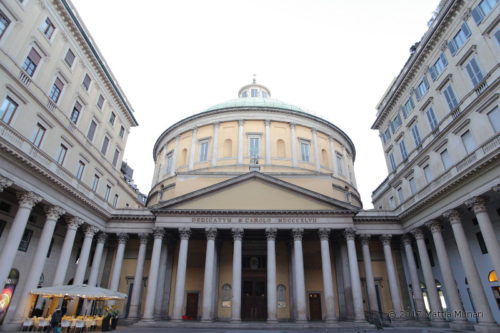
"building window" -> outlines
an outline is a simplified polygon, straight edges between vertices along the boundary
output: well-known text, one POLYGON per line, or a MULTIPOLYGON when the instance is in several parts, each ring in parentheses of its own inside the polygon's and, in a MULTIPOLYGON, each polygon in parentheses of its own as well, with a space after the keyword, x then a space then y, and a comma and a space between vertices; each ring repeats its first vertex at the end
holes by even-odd
POLYGON ((414 177, 410 177, 412 178, 409 178, 408 183, 409 181, 410 188, 412 195, 415 195, 417 191, 416 184, 414 177))
POLYGON ((56 158, 58 164, 62 165, 66 156, 68 149, 64 144, 61 144, 58 151, 57 158, 57 160, 56 158))
POLYGON ((430 168, 430 167, 431 166, 427 165, 423 167, 423 170, 425 178, 428 184, 429 183, 432 181, 432 174, 430 168))
POLYGON ((445 170, 449 169, 452 165, 452 164, 447 148, 440 153, 441 160, 443 164, 443 166, 445 170))
POLYGON ((100 178, 99 175, 95 174, 93 180, 92 185, 91 187, 92 191, 96 192, 97 190, 100 178))
POLYGON ((465 67, 474 87, 476 87, 483 79, 484 78, 475 58, 474 57, 470 59, 470 60, 466 65, 465 67))
POLYGON ((82 179, 85 167, 85 163, 84 162, 80 160, 78 165, 77 170, 75 175, 78 180, 80 180, 82 179))
POLYGON ((113 112, 112 111, 109 119, 109 123, 112 125, 114 125, 115 120, 116 118, 116 114, 113 112))
POLYGON ((87 74, 86 73, 83 81, 82 84, 86 91, 87 90, 88 90, 90 86, 91 82, 91 79, 89 75, 87 74))
POLYGON ((444 53, 441 53, 439 57, 433 65, 429 69, 429 71, 431 75, 432 80, 435 81, 445 69, 448 63, 444 53))
POLYGON ((101 153, 105 155, 107 151, 110 139, 108 138, 110 137, 105 136, 103 142, 101 149, 101 153))
POLYGON ((438 126, 439 125, 435 114, 432 108, 433 107, 426 109, 426 115, 428 120, 429 126, 431 131, 434 131, 438 126))
POLYGON ((497 106, 495 109, 494 109, 487 114, 489 120, 495 132, 496 133, 500 132, 500 112, 497 106))
POLYGON ((258 90, 256 89, 251 89, 251 97, 257 97, 258 95, 258 90))
POLYGON ((429 84, 425 76, 420 83, 418 85, 415 91, 415 93, 418 101, 419 100, 426 94, 429 89, 429 84))
POLYGON ((488 281, 491 282, 496 282, 500 281, 498 279, 498 275, 497 277, 496 271, 492 270, 494 271, 490 271, 490 273, 488 275, 488 281))
POLYGON ((69 49, 68 50, 65 56, 64 60, 69 67, 71 68, 73 64, 75 59, 75 54, 71 51, 73 50, 69 49))
POLYGON ((401 156, 403 161, 407 160, 408 156, 404 140, 403 138, 399 143, 399 145, 401 156))
POLYGON ((251 136, 250 138, 249 136, 249 157, 252 158, 257 158, 259 157, 260 147, 260 137, 255 136, 251 136))
POLYGON ((117 149, 116 148, 113 156, 112 164, 115 168, 116 167, 119 157, 120 153, 121 152, 117 149))
POLYGON ((417 124, 416 124, 411 127, 411 130, 413 137, 416 148, 417 147, 421 145, 421 139, 417 124))
POLYGON ((393 196, 392 195, 389 199, 389 205, 391 209, 395 209, 396 208, 396 204, 393 196))
POLYGON ((473 152, 476 148, 476 145, 471 133, 468 129, 464 134, 461 135, 461 138, 466 151, 469 154, 473 152))
POLYGON ((404 194, 402 189, 401 187, 397 189, 398 196, 400 204, 401 204, 405 201, 404 196, 404 194))
POLYGON ((344 175, 343 157, 340 153, 336 153, 337 171, 338 174, 342 176, 344 175))
POLYGON ((120 129, 119 134, 120 138, 123 138, 124 137, 124 133, 125 129, 124 126, 120 126, 120 129))
POLYGON ((55 30, 55 26, 54 25, 49 18, 46 18, 40 27, 40 31, 44 34, 46 38, 50 40, 55 30))
POLYGON ((465 43, 470 36, 471 34, 470 30, 467 25, 464 21, 460 29, 455 35, 448 43, 448 47, 452 55, 455 55, 458 51, 465 43))
POLYGON ((393 119, 390 124, 392 133, 395 134, 396 130, 402 125, 402 121, 400 116, 399 113, 393 118, 393 119))
POLYGON ((91 120, 91 122, 87 135, 87 137, 90 141, 94 141, 93 140, 97 126, 97 123, 93 120, 91 120))
POLYGON ((471 13, 474 20, 477 25, 479 25, 484 19, 493 9, 495 7, 498 0, 483 0, 473 9, 471 13))
POLYGON ((118 201, 119 197, 118 194, 115 194, 112 205, 115 209, 116 208, 118 201))
POLYGON ((8 124, 10 124, 10 122, 16 110, 17 110, 18 104, 11 99, 11 98, 7 96, 3 102, 0 108, 0 120, 8 124))
POLYGON ((443 89, 443 93, 445 97, 447 103, 450 110, 451 111, 452 111, 457 107, 458 103, 456 96, 452 87, 451 84, 449 84, 443 89))
POLYGON ((49 96, 52 101, 56 103, 58 103, 57 102, 64 87, 64 83, 58 78, 57 77, 50 91, 49 96))
POLYGON ((487 248, 483 237, 481 232, 477 232, 476 235, 477 240, 482 254, 486 254, 488 253, 488 249, 487 248))
POLYGON ((301 155, 302 161, 309 162, 310 160, 310 143, 305 141, 301 141, 301 155))
POLYGON ((391 172, 394 172, 396 169, 396 164, 393 152, 389 152, 388 154, 390 162, 391 168, 391 172))
POLYGON ((200 152, 199 156, 199 160, 200 162, 207 161, 208 159, 208 140, 204 140, 199 142, 200 152))
MULTIPOLYGON (((411 95, 402 107, 403 115, 405 119, 407 118, 409 114, 411 114, 415 106, 412 98, 411 95)), ((400 124, 401 126, 401 122, 400 117, 399 119, 399 125, 395 128, 399 127, 400 124)), ((399 115, 398 113, 398 116, 396 117, 399 117, 399 115)))
POLYGON ((166 159, 166 174, 168 175, 172 173, 173 163, 173 152, 171 152, 167 154, 166 159))
POLYGON ((107 202, 109 199, 111 188, 111 186, 110 185, 106 185, 105 195, 104 196, 104 200, 107 202))
POLYGON ((103 109, 102 108, 104 104, 104 100, 105 101, 103 96, 101 95, 100 94, 97 102, 97 105, 99 109, 103 109))
POLYGON ((76 124, 79 118, 79 116, 81 112, 82 105, 77 101, 75 104, 71 114, 70 119, 72 122, 76 124))
POLYGON ((1 11, 0 12, 0 38, 2 38, 6 30, 10 23, 10 21, 6 15, 1 11))
POLYGON ((382 136, 384 144, 386 144, 391 139, 391 135, 390 130, 388 127, 384 132, 382 136))
POLYGON ((36 147, 40 147, 46 131, 45 127, 43 126, 39 123, 37 123, 37 126, 35 130, 31 141, 36 147))
POLYGON ((32 237, 33 231, 29 229, 25 229, 21 240, 19 245, 18 250, 23 252, 27 252, 30 242, 30 241, 32 237))
POLYGON ((36 48, 32 48, 29 53, 24 62, 22 66, 22 68, 28 75, 32 77, 41 59, 41 57, 39 53, 34 49, 36 48))

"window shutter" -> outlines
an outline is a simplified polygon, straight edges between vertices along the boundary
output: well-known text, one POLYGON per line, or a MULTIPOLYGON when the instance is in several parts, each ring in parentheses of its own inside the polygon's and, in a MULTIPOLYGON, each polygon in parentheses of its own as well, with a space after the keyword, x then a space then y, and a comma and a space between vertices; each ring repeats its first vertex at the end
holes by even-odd
POLYGON ((61 91, 63 90, 64 84, 58 77, 55 82, 56 87, 61 91))
POLYGON ((476 59, 473 58, 470 62, 471 67, 472 65, 472 70, 473 70, 478 81, 478 83, 482 81, 483 80, 483 76, 479 67, 477 63, 476 59))
POLYGON ((432 66, 430 67, 429 68, 429 72, 433 81, 435 81, 437 77, 437 73, 435 68, 436 67, 432 66))
POLYGON ((424 75, 423 81, 426 88, 426 90, 428 90, 430 86, 426 77, 424 75))
POLYGON ((476 24, 479 25, 482 21, 484 17, 483 13, 482 12, 479 7, 475 7, 472 11, 472 16, 476 24))
POLYGON ((81 105, 78 101, 75 103, 75 108, 77 111, 81 111, 82 106, 81 105))
POLYGON ((38 65, 41 58, 40 54, 33 48, 30 51, 28 56, 35 65, 38 65))
POLYGON ((446 67, 448 64, 447 58, 446 57, 444 53, 441 53, 440 56, 441 61, 442 61, 444 66, 446 67))
POLYGON ((462 28, 461 28, 467 38, 470 37, 471 33, 470 29, 469 29, 467 24, 465 22, 462 24, 462 28))
POLYGON ((452 55, 455 55, 457 51, 457 48, 455 43, 454 40, 450 40, 448 43, 448 47, 452 55))

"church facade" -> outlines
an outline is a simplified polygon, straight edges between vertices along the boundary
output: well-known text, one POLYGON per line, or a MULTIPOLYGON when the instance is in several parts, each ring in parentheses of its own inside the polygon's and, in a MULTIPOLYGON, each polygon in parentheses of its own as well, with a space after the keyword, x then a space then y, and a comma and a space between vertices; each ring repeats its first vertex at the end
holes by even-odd
POLYGON ((39 286, 85 283, 127 293, 127 300, 119 304, 122 317, 145 326, 186 322, 234 323, 261 321, 273 325, 289 323, 367 327, 377 319, 388 325, 429 325, 490 332, 500 332, 500 244, 500 186, 499 148, 500 114, 498 103, 499 10, 496 1, 442 0, 424 36, 414 47, 407 63, 379 103, 373 129, 379 130, 390 174, 372 194, 374 209, 364 211, 353 170, 357 152, 349 136, 334 124, 272 97, 270 89, 254 81, 238 90, 237 98, 215 105, 168 127, 158 138, 152 150, 155 166, 151 191, 144 198, 133 184, 131 168, 121 162, 129 129, 137 124, 134 111, 69 0, 13 1, 0 3, 1 96, 0 117, 0 278, 2 290, 0 316, 3 328, 17 327, 43 300, 30 296, 29 291, 39 286))

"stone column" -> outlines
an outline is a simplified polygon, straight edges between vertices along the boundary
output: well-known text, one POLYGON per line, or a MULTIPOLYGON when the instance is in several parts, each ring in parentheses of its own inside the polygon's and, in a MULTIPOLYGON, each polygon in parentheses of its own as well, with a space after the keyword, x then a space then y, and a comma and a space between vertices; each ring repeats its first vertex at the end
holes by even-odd
POLYGON ((5 188, 12 186, 13 182, 13 181, 6 177, 2 176, 0 176, 0 193, 4 191, 5 188))
POLYGON ((179 247, 178 264, 177 269, 174 302, 172 321, 182 321, 182 314, 184 299, 185 281, 186 277, 187 263, 188 250, 189 238, 191 234, 191 230, 188 228, 179 228, 179 235, 181 240, 179 247))
POLYGON ((43 198, 32 192, 18 192, 17 195, 19 202, 19 207, 13 222, 10 227, 6 240, 0 255, 0 288, 2 289, 13 265, 17 251, 25 229, 32 209, 36 204, 42 200, 43 198))
POLYGON ((271 163, 271 144, 270 125, 270 120, 265 120, 265 138, 266 142, 265 145, 266 149, 265 158, 265 164, 270 165, 271 163))
POLYGON ((172 159, 172 165, 171 169, 170 176, 174 176, 176 171, 177 157, 179 156, 180 136, 179 134, 175 139, 175 144, 172 159))
POLYGON ((267 321, 270 322, 277 322, 277 294, 276 271, 276 257, 275 242, 277 231, 277 229, 273 228, 267 228, 265 230, 267 242, 267 314, 268 312, 267 321))
POLYGON ((163 242, 160 257, 160 263, 158 276, 157 295, 160 295, 155 298, 154 314, 155 318, 159 319, 163 318, 167 315, 167 311, 163 311, 162 306, 164 298, 166 298, 165 287, 167 285, 167 267, 168 249, 168 245, 170 242, 168 235, 166 234, 163 242))
POLYGON ((497 237, 486 208, 486 198, 478 196, 467 201, 466 204, 468 207, 472 208, 478 222, 486 247, 488 251, 489 257, 493 265, 494 270, 500 275, 500 243, 497 237))
POLYGON ((196 128, 192 130, 191 146, 189 154, 188 169, 188 170, 192 170, 194 167, 195 156, 197 136, 197 128, 196 128))
POLYGON ((297 166, 297 145, 296 128, 294 123, 290 123, 291 137, 291 152, 292 166, 295 167, 297 166))
POLYGON ((73 283, 73 285, 79 285, 83 284, 88 263, 92 242, 94 235, 100 230, 96 227, 91 225, 87 225, 85 229, 84 236, 85 234, 84 240, 80 254, 78 264, 73 283))
POLYGON ((354 319, 354 307, 352 295, 353 295, 352 290, 351 277, 349 267, 349 258, 347 252, 347 243, 342 241, 341 240, 340 247, 340 257, 341 271, 343 292, 344 300, 343 305, 340 305, 339 314, 344 315, 348 319, 354 319))
POLYGON ((303 322, 307 321, 306 295, 305 284, 304 267, 303 258, 302 239, 304 230, 301 228, 292 229, 292 233, 294 241, 294 258, 295 262, 294 266, 295 270, 294 274, 295 290, 297 302, 297 315, 296 322, 303 322))
POLYGON ((383 234, 380 238, 382 242, 387 272, 391 298, 393 305, 393 310, 395 314, 396 319, 402 319, 402 315, 401 312, 402 308, 401 303, 402 305, 401 297, 397 281, 396 273, 393 259, 392 255, 391 242, 392 235, 388 234, 383 234))
POLYGON ((119 286, 121 271, 126 243, 129 237, 128 234, 122 233, 117 234, 118 238, 118 245, 116 251, 115 260, 112 274, 110 284, 110 289, 114 291, 118 290, 119 286))
MULTIPOLYGON (((417 228, 411 231, 414 236, 416 240, 418 250, 426 287, 427 292, 429 299, 429 303, 431 310, 433 314, 437 314, 442 313, 442 307, 438 296, 437 289, 428 254, 427 249, 424 238, 424 235, 421 229, 417 228)), ((436 315, 431 315, 430 319, 435 322, 438 322, 443 320, 442 316, 436 315)))
POLYGON ((316 171, 320 172, 321 170, 321 160, 319 152, 319 150, 317 142, 317 131, 316 129, 312 129, 312 147, 313 145, 315 163, 316 171))
POLYGON ((411 242, 411 238, 407 235, 403 235, 402 240, 408 264, 412 286, 414 304, 415 304, 416 315, 418 319, 423 320, 428 319, 424 301, 417 270, 416 262, 415 260, 411 242))
POLYGON ((336 174, 337 172, 335 167, 336 163, 336 157, 335 153, 334 142, 333 138, 329 137, 329 148, 331 156, 331 168, 332 172, 335 176, 339 176, 336 174))
POLYGON ((88 283, 86 283, 90 286, 97 286, 97 280, 99 272, 99 269, 101 265, 101 260, 103 257, 104 245, 107 239, 107 234, 105 233, 99 233, 97 237, 97 243, 94 254, 93 258, 91 271, 89 276, 88 283))
POLYGON ((148 277, 148 286, 146 296, 143 318, 144 321, 152 321, 154 317, 154 308, 156 292, 157 284, 158 280, 159 262, 161 252, 162 242, 165 232, 163 228, 154 227, 153 230, 154 240, 149 272, 148 277))
MULTIPOLYGON (((139 237, 139 247, 136 268, 135 272, 132 292, 130 302, 130 306, 128 316, 130 318, 139 318, 140 310, 139 312, 141 298, 140 300, 143 283, 144 264, 146 253, 147 245, 149 234, 145 233, 142 233, 138 235, 139 237)), ((150 285, 150 281, 148 281, 148 286, 150 285)))
MULTIPOLYGON (((449 302, 449 307, 448 312, 455 313, 465 313, 458 291, 458 288, 453 273, 442 235, 442 230, 441 223, 435 220, 433 220, 426 223, 426 226, 431 230, 436 250, 437 257, 446 292, 447 298, 449 302)), ((454 329, 469 329, 467 321, 465 318, 458 316, 453 316, 452 319, 454 323, 458 325, 454 329)))
POLYGON ((232 271, 233 277, 232 284, 233 282, 232 295, 232 312, 231 321, 236 322, 241 322, 241 303, 242 263, 242 241, 244 230, 242 229, 232 229, 233 238, 234 242, 233 253, 233 267, 232 271))
POLYGON ((328 322, 333 322, 337 320, 336 316, 335 307, 335 300, 333 290, 333 279, 331 266, 330 247, 329 243, 330 229, 326 228, 320 228, 318 232, 320 239, 322 266, 323 285, 325 301, 326 311, 326 315, 325 320, 328 322))
POLYGON ((361 322, 365 321, 364 310, 362 300, 362 295, 360 279, 358 263, 356 251, 355 240, 355 232, 353 229, 347 228, 344 232, 347 243, 347 247, 348 253, 350 274, 351 278, 353 299, 354 307, 354 322, 361 322))
POLYGON ((214 128, 214 131, 212 147, 212 151, 211 166, 214 167, 215 167, 217 163, 218 149, 218 136, 220 124, 221 123, 217 122, 213 124, 214 128))
POLYGON ((67 229, 65 237, 56 269, 54 279, 52 285, 54 286, 63 285, 67 270, 77 229, 84 221, 80 218, 76 217, 72 217, 67 220, 67 229))
POLYGON ((217 233, 217 228, 205 228, 207 238, 206 251, 204 279, 203 293, 202 308, 202 316, 201 321, 210 322, 214 319, 211 316, 214 292, 213 287, 214 270, 215 262, 215 241, 217 233))
POLYGON ((370 234, 364 234, 360 235, 362 247, 364 267, 365 267, 365 275, 367 287, 369 306, 370 311, 378 313, 379 311, 376 295, 375 283, 374 278, 371 259, 371 255, 369 247, 370 234))
POLYGON ((475 325, 476 331, 484 329, 485 333, 487 328, 492 332, 500 330, 495 321, 484 291, 477 268, 476 268, 466 235, 465 234, 458 211, 454 210, 451 210, 444 213, 444 216, 451 224, 459 253, 471 293, 470 293, 477 312, 483 314, 478 317, 479 325, 475 325))
POLYGON ((239 120, 238 125, 238 143, 237 162, 238 164, 242 164, 243 162, 243 151, 244 127, 244 120, 239 120))
POLYGON ((30 304, 33 297, 30 297, 30 291, 36 288, 40 279, 41 274, 42 274, 48 251, 57 221, 59 217, 65 214, 65 210, 57 206, 51 206, 45 208, 46 220, 40 238, 38 242, 36 251, 33 258, 20 300, 16 310, 15 321, 18 322, 29 316, 30 304))

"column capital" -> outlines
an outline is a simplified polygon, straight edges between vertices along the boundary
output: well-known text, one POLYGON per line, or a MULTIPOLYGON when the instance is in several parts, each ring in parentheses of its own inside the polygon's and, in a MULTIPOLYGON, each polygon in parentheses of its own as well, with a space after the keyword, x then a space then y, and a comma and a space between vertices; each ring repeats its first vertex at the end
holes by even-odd
POLYGON ((311 128, 311 131, 313 135, 316 135, 317 133, 317 129, 315 128, 311 128))
POLYGON ((159 227, 155 227, 151 230, 153 231, 153 236, 155 240, 158 239, 162 240, 165 234, 165 232, 164 228, 159 227))
POLYGON ((414 229, 409 232, 415 237, 415 239, 419 240, 424 239, 424 234, 422 230, 423 229, 417 228, 414 229))
POLYGON ((361 240, 361 244, 364 245, 368 245, 369 243, 369 239, 370 241, 371 235, 369 234, 360 234, 359 236, 361 240))
POLYGON ((265 126, 270 126, 271 121, 272 120, 268 119, 263 120, 265 121, 265 126))
POLYGON ((4 189, 8 187, 12 186, 13 182, 13 181, 6 177, 2 176, 0 176, 0 192, 3 192, 4 189))
POLYGON ((293 122, 289 122, 290 128, 295 129, 296 124, 293 122))
POLYGON ((104 232, 100 232, 97 236, 97 243, 105 243, 107 239, 108 235, 104 232))
POLYGON ((402 235, 401 239, 402 243, 404 246, 409 245, 411 246, 412 241, 411 238, 408 234, 403 234, 405 235, 402 235))
POLYGON ((442 231, 442 225, 440 221, 436 220, 432 220, 427 222, 426 221, 425 226, 433 233, 441 233, 442 231))
POLYGON ((179 235, 181 240, 188 240, 190 237, 191 233, 191 229, 189 228, 179 228, 179 235))
POLYGON ((140 244, 146 245, 148 242, 150 235, 149 233, 139 233, 138 235, 140 244))
POLYGON ((302 228, 293 228, 292 230, 292 234, 294 241, 301 241, 303 236, 304 229, 302 228))
POLYGON ((84 233, 86 238, 92 238, 99 230, 98 228, 92 225, 87 225, 85 228, 84 233))
POLYGON ((66 211, 60 207, 58 206, 47 206, 43 208, 46 214, 47 219, 49 219, 57 221, 60 217, 66 213, 66 211))
POLYGON ((127 240, 128 242, 129 237, 130 236, 126 233, 117 233, 118 241, 119 244, 126 244, 127 240))
POLYGON ((239 126, 243 126, 244 125, 244 121, 245 120, 242 119, 238 120, 238 124, 239 126))
POLYGON ((466 206, 467 206, 473 210, 475 214, 486 211, 486 208, 487 198, 482 196, 477 196, 470 199, 465 202, 466 206))
POLYGON ((390 246, 391 244, 392 234, 383 234, 381 235, 380 236, 380 240, 381 240, 383 245, 386 246, 390 246))
POLYGON ((496 192, 500 192, 500 184, 498 184, 492 187, 492 191, 496 192))
POLYGON ((78 217, 69 217, 66 222, 67 222, 67 225, 68 229, 77 230, 79 226, 83 224, 84 223, 83 219, 82 219, 78 217))
POLYGON ((21 207, 30 209, 42 200, 42 197, 33 192, 29 191, 22 191, 16 193, 19 202, 19 206, 21 207))
POLYGON ((238 228, 234 228, 230 231, 232 231, 233 238, 236 242, 236 240, 240 240, 241 241, 243 237, 244 233, 244 229, 238 228))
POLYGON ((447 211, 442 215, 452 224, 457 223, 461 223, 460 214, 458 210, 453 209, 451 210, 447 211))
POLYGON ((269 240, 275 240, 277 232, 277 229, 275 228, 267 228, 265 229, 266 239, 269 240))
POLYGON ((329 240, 330 232, 331 234, 331 229, 329 228, 320 228, 319 230, 318 228, 318 233, 320 240, 329 240))
POLYGON ((215 240, 218 232, 217 228, 207 228, 205 229, 207 240, 215 240))
POLYGON ((344 236, 346 239, 347 240, 354 240, 356 235, 356 231, 352 228, 346 228, 344 231, 344 236))

